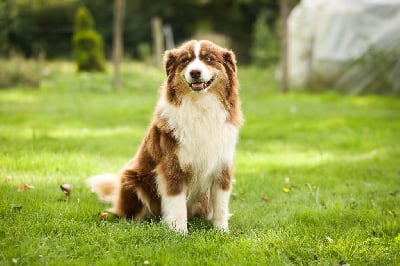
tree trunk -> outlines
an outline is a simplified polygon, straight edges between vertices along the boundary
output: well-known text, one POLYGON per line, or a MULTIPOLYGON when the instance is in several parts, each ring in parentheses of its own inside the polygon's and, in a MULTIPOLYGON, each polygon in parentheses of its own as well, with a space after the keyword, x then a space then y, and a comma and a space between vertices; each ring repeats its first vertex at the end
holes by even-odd
POLYGON ((125 4, 125 0, 114 0, 114 6, 113 29, 113 54, 114 76, 114 90, 118 92, 121 88, 120 69, 121 60, 123 53, 123 21, 125 4))
POLYGON ((155 65, 160 66, 162 65, 162 61, 164 50, 164 39, 162 22, 160 18, 158 17, 153 17, 151 21, 153 37, 153 48, 155 59, 154 57, 155 65))
POLYGON ((289 77, 288 54, 288 35, 287 20, 289 13, 289 0, 279 0, 281 16, 281 69, 282 73, 281 82, 281 91, 284 93, 288 92, 289 88, 289 77))

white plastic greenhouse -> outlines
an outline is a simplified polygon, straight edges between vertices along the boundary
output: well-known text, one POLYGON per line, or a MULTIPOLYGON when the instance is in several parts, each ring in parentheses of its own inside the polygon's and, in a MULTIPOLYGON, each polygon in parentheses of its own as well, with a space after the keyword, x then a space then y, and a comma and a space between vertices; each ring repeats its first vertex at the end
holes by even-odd
POLYGON ((288 38, 289 46, 288 50, 289 80, 292 88, 300 88, 317 85, 357 93, 367 91, 389 93, 400 93, 400 0, 303 0, 292 11, 288 20, 288 38))

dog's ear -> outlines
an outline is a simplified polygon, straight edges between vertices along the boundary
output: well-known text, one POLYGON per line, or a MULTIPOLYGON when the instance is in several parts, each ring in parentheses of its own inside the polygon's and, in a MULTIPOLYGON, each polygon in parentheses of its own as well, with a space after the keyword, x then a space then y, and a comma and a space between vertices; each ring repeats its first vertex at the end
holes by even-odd
POLYGON ((234 53, 231 51, 225 51, 223 55, 224 61, 226 66, 234 73, 236 73, 236 59, 234 53))
POLYGON ((177 59, 177 53, 176 49, 174 49, 172 50, 166 51, 164 55, 164 65, 167 76, 171 74, 174 69, 175 64, 177 59))

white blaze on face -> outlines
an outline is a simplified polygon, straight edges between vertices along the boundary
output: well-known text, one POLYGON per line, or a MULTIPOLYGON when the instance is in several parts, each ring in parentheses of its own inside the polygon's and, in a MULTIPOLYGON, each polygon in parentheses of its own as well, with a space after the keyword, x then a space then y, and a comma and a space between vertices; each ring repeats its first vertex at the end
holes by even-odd
POLYGON ((193 61, 189 63, 187 67, 184 75, 187 82, 191 87, 194 90, 199 91, 205 89, 211 84, 208 83, 212 80, 213 76, 211 72, 209 70, 204 62, 200 60, 200 58, 201 42, 197 41, 194 48, 195 50, 195 57, 193 61))

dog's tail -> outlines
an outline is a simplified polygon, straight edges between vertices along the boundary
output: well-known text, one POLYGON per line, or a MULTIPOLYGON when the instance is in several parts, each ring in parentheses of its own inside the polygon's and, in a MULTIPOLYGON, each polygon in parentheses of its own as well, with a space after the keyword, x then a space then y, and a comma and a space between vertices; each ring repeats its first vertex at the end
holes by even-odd
POLYGON ((97 194, 102 201, 109 203, 115 203, 116 198, 117 196, 119 185, 119 179, 118 175, 114 174, 100 174, 102 175, 93 176, 86 180, 86 183, 90 188, 92 192, 97 194))

